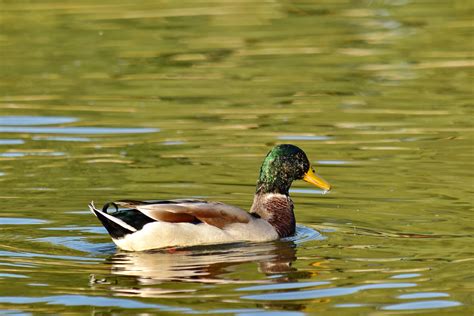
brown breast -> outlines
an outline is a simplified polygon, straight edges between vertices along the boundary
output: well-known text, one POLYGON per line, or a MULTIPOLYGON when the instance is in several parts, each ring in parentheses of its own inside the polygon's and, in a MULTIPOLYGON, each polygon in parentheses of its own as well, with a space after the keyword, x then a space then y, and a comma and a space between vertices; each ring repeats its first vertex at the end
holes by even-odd
POLYGON ((291 236, 295 233, 295 219, 293 209, 293 203, 289 196, 280 194, 268 193, 267 194, 257 195, 254 198, 254 202, 251 209, 251 213, 256 213, 263 219, 267 220, 276 230, 280 238, 291 236))

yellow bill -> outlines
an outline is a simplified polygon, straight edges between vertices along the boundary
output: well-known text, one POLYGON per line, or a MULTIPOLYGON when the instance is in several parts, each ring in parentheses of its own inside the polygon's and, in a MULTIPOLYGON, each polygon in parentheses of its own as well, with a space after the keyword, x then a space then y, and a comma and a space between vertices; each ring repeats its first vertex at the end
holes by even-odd
POLYGON ((319 176, 318 175, 314 173, 312 168, 310 168, 306 173, 303 179, 305 181, 314 185, 319 188, 324 189, 322 190, 327 191, 331 190, 331 185, 319 176))

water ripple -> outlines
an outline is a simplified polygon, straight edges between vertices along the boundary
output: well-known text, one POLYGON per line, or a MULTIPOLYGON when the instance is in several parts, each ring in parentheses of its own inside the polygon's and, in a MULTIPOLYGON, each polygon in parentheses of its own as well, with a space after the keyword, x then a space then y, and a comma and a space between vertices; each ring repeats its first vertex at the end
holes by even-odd
POLYGON ((410 310, 431 309, 435 309, 453 307, 462 305, 461 303, 456 301, 438 300, 431 300, 429 301, 424 301, 405 303, 396 304, 388 305, 381 308, 384 310, 410 310))
POLYGON ((401 279, 412 278, 417 277, 422 275, 418 273, 408 273, 406 274, 401 274, 392 276, 391 279, 401 279))
POLYGON ((4 153, 0 153, 0 157, 9 158, 13 158, 29 156, 47 156, 51 157, 58 156, 63 156, 66 154, 62 152, 6 152, 4 153))
POLYGON ((99 258, 89 258, 77 256, 61 255, 54 255, 37 253, 27 252, 17 252, 0 250, 0 257, 4 257, 15 258, 15 257, 22 258, 42 258, 55 259, 75 261, 78 263, 90 262, 91 261, 97 262, 102 260, 99 258))
POLYGON ((412 293, 399 295, 397 298, 402 299, 409 299, 426 298, 445 297, 449 297, 449 294, 440 292, 419 292, 417 293, 412 293))
POLYGON ((319 289, 303 291, 296 291, 275 293, 265 294, 261 294, 242 296, 243 299, 256 300, 282 301, 305 300, 328 297, 340 296, 353 294, 363 290, 376 289, 381 289, 402 288, 413 287, 417 285, 416 283, 380 283, 376 284, 369 284, 352 287, 337 287, 325 289, 319 289))
POLYGON ((57 296, 37 297, 9 297, 5 296, 0 298, 0 303, 17 304, 23 304, 46 303, 50 305, 75 306, 83 306, 110 307, 112 306, 124 308, 157 308, 163 310, 163 309, 177 311, 188 310, 183 308, 172 308, 162 305, 157 304, 145 303, 128 299, 103 297, 97 296, 73 295, 55 295, 57 296))
POLYGON ((46 116, 0 116, 0 125, 14 126, 35 125, 41 125, 62 124, 76 122, 77 120, 76 118, 72 117, 47 116, 46 116))
POLYGON ((27 225, 42 224, 47 223, 47 221, 38 219, 26 218, 0 218, 0 225, 27 225))
POLYGON ((24 143, 24 141, 20 139, 0 139, 0 145, 19 145, 24 143))
POLYGON ((297 224, 299 225, 296 225, 296 232, 294 236, 286 237, 288 238, 284 238, 281 240, 294 242, 296 244, 300 244, 305 242, 319 240, 323 240, 327 238, 317 231, 311 228, 301 225, 297 224))
POLYGON ((293 289, 297 289, 309 287, 315 287, 317 286, 330 284, 330 282, 324 281, 320 281, 318 282, 302 282, 296 283, 298 282, 286 283, 281 283, 265 285, 261 285, 239 288, 235 290, 239 291, 257 291, 274 290, 293 289))
POLYGON ((82 137, 74 137, 54 136, 35 136, 31 138, 34 140, 41 141, 47 140, 45 141, 55 141, 74 142, 88 142, 92 140, 90 138, 82 137))
POLYGON ((276 137, 280 140, 292 140, 299 141, 297 140, 304 141, 309 141, 313 140, 320 141, 332 139, 333 138, 328 136, 308 135, 284 135, 282 136, 281 136, 276 137))
POLYGON ((27 278, 27 276, 18 274, 6 273, 0 273, 0 278, 27 278))
POLYGON ((0 133, 22 133, 45 134, 74 134, 83 135, 106 134, 134 134, 151 133, 158 132, 161 130, 158 128, 116 128, 108 127, 110 128, 100 127, 28 127, 12 126, 6 127, 0 126, 0 133))

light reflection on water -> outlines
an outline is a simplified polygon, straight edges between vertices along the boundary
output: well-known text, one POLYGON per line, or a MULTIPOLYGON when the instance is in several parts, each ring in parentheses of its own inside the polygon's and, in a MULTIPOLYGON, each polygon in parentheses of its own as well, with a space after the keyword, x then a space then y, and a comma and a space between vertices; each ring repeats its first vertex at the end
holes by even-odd
POLYGON ((0 157, 10 158, 14 158, 28 156, 61 156, 65 155, 65 153, 59 152, 7 152, 3 153, 0 153, 0 157))
POLYGON ((35 136, 31 138, 34 140, 39 140, 39 141, 43 140, 54 141, 75 142, 88 142, 92 140, 90 138, 82 137, 76 137, 56 136, 35 136))
POLYGON ((76 122, 78 119, 71 117, 47 116, 0 116, 0 126, 11 126, 34 125, 43 125, 58 124, 62 124, 76 122))
POLYGON ((0 139, 0 145, 16 145, 23 144, 24 142, 23 140, 19 139, 0 139))
POLYGON ((15 127, 4 127, 0 126, 0 133, 21 133, 44 134, 71 134, 82 135, 86 134, 92 135, 96 134, 100 135, 115 134, 126 134, 149 133, 157 132, 160 130, 157 128, 116 128, 94 127, 15 127))
POLYGON ((379 283, 377 284, 371 284, 352 287, 343 287, 323 289, 286 292, 243 296, 244 299, 255 300, 267 300, 276 301, 295 300, 297 301, 328 297, 333 297, 353 294, 361 291, 373 289, 391 289, 415 287, 416 283, 379 283))
POLYGON ((398 311, 406 310, 407 311, 413 310, 434 309, 439 309, 458 306, 462 305, 460 302, 443 300, 425 300, 427 301, 416 302, 404 303, 389 305, 382 307, 383 310, 398 311))
POLYGON ((26 225, 39 224, 43 224, 47 222, 47 221, 42 220, 38 219, 22 218, 7 218, 4 217, 0 218, 0 225, 26 225))

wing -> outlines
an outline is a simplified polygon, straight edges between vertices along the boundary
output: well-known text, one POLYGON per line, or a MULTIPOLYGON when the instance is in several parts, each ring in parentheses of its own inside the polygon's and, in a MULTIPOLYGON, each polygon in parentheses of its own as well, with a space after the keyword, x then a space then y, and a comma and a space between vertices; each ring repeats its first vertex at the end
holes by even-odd
POLYGON ((150 202, 134 201, 127 200, 114 202, 117 205, 123 207, 134 209, 140 212, 150 218, 157 221, 172 222, 185 222, 196 223, 203 222, 221 228, 233 223, 247 223, 253 218, 249 213, 237 207, 218 202, 212 202, 200 200, 174 200, 150 202))

